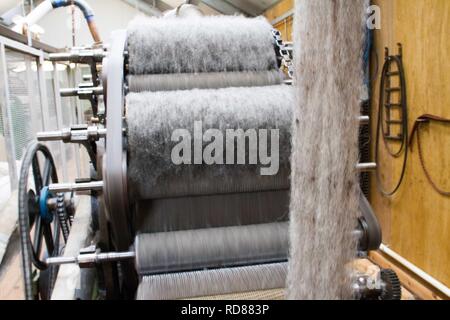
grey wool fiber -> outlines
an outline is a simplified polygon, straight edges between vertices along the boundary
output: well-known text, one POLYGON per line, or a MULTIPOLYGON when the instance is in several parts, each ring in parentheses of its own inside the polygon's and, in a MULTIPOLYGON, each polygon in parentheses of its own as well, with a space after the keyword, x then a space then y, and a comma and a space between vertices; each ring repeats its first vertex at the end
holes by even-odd
POLYGON ((248 71, 266 71, 278 68, 277 64, 271 31, 272 27, 265 18, 246 18, 242 16, 216 16, 212 17, 197 17, 170 19, 152 17, 150 18, 138 17, 129 23, 128 31, 129 73, 135 75, 152 74, 248 71))
POLYGON ((360 94, 363 81, 362 56, 365 21, 365 0, 300 0, 296 1, 294 37, 295 37, 296 99, 294 111, 291 195, 290 214, 290 259, 288 277, 288 298, 293 299, 352 299, 350 273, 345 266, 356 256, 357 245, 356 240, 351 234, 357 224, 359 195, 356 167, 358 160, 358 117, 360 113, 360 94))
POLYGON ((217 296, 227 294, 236 294, 240 293, 283 288, 286 278, 287 267, 285 263, 277 263, 273 264, 268 264, 230 268, 223 268, 208 270, 187 272, 183 273, 173 273, 148 276, 144 276, 137 292, 137 300, 160 300, 183 299, 217 296))
POLYGON ((140 275, 145 275, 208 269, 218 267, 233 267, 266 263, 284 262, 287 258, 288 244, 288 226, 286 221, 282 223, 276 223, 252 225, 177 231, 138 235, 135 242, 137 258, 136 263, 136 268, 140 275))
MULTIPOLYGON (((127 110, 129 153, 129 184, 134 190, 135 196, 141 199, 150 199, 194 195, 201 195, 274 190, 289 188, 289 165, 293 96, 292 87, 283 85, 275 86, 244 88, 198 89, 187 91, 177 91, 130 93, 127 97, 127 110), (260 174, 261 164, 249 164, 249 143, 246 141, 246 164, 237 164, 229 165, 218 163, 210 164, 194 164, 194 151, 191 156, 191 164, 174 165, 171 158, 172 150, 179 141, 172 141, 172 135, 175 129, 186 129, 192 137, 192 151, 194 149, 194 123, 202 120, 203 132, 209 129, 219 130, 223 135, 223 159, 226 164, 226 129, 268 129, 267 147, 269 157, 271 150, 271 129, 279 129, 279 174, 264 176, 260 174)), ((203 142, 203 148, 210 143, 203 142)))
POLYGON ((129 92, 160 91, 184 90, 199 89, 215 89, 231 87, 243 87, 262 86, 277 85, 283 83, 283 73, 279 70, 271 70, 273 71, 253 72, 249 71, 241 72, 192 73, 172 74, 157 74, 128 76, 129 92))

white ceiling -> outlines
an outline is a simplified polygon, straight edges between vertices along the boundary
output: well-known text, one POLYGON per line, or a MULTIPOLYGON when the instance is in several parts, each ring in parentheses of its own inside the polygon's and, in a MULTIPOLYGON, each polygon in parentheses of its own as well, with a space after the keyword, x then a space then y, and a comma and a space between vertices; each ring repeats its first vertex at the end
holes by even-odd
POLYGON ((224 2, 229 2, 229 3, 245 12, 246 12, 252 15, 260 15, 266 10, 278 2, 280 1, 278 0, 221 0, 224 2))
POLYGON ((17 5, 21 3, 21 1, 15 0, 0 0, 0 14, 1 14, 11 9, 17 5))
MULTIPOLYGON (((194 0, 190 2, 199 5, 208 14, 214 13, 227 14, 244 14, 250 16, 254 16, 261 15, 266 10, 280 1, 281 0, 194 0)), ((155 3, 158 8, 163 11, 176 7, 185 2, 185 0, 142 0, 150 4, 155 3)))
MULTIPOLYGON (((198 4, 206 14, 243 14, 251 16, 255 16, 259 15, 272 6, 281 0, 192 0, 191 2, 198 4)), ((155 4, 159 10, 164 11, 175 8, 186 1, 184 0, 131 0, 144 2, 150 5, 155 4)), ((22 2, 22 0, 0 0, 0 15, 22 2)), ((41 2, 40 0, 34 0, 34 4, 41 2)), ((87 0, 91 2, 96 0, 87 0)))

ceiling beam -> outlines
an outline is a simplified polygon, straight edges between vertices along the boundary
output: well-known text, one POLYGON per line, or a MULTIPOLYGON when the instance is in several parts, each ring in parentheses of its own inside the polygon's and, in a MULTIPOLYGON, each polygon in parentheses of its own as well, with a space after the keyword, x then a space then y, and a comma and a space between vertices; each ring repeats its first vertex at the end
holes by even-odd
POLYGON ((222 0, 222 2, 226 2, 235 7, 240 9, 243 12, 251 16, 255 16, 259 15, 264 11, 260 9, 260 7, 254 4, 253 1, 243 0, 222 0))
POLYGON ((161 16, 161 10, 151 5, 145 1, 141 0, 121 0, 124 2, 142 12, 150 16, 161 16))
MULTIPOLYGON (((173 9, 184 3, 184 0, 159 0, 155 2, 157 2, 157 6, 160 7, 164 7, 164 10, 168 10, 173 9)), ((153 1, 151 0, 146 0, 149 1, 153 1)))
POLYGON ((250 15, 252 14, 245 12, 238 8, 234 6, 228 2, 221 0, 204 0, 201 2, 217 11, 218 11, 223 14, 228 15, 232 15, 238 13, 250 15))

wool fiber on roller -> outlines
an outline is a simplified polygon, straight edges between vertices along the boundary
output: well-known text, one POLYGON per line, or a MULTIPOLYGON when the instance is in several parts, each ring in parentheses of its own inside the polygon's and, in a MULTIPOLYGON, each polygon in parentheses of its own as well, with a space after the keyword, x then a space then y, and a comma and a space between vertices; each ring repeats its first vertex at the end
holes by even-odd
MULTIPOLYGON (((234 268, 228 268, 189 272, 183 273, 172 273, 160 275, 148 276, 144 276, 137 292, 137 300, 163 300, 210 297, 222 295, 283 288, 286 278, 287 267, 285 263, 278 263, 276 264, 267 264, 234 268)), ((238 294, 232 296, 235 298, 238 294)))
POLYGON ((289 190, 281 190, 279 191, 254 192, 199 196, 147 200, 138 202, 136 210, 139 213, 136 219, 138 228, 142 233, 169 232, 174 231, 237 226, 242 225, 261 224, 270 223, 275 221, 280 222, 287 221, 289 213, 289 190))
MULTIPOLYGON (((180 91, 130 93, 127 97, 127 111, 129 154, 129 165, 128 169, 130 185, 138 198, 146 199, 181 196, 273 190, 285 189, 289 187, 290 130, 292 119, 293 94, 292 87, 282 85, 264 87, 212 89, 180 91), (261 175, 261 169, 269 167, 260 162, 250 165, 249 156, 249 144, 247 139, 246 146, 246 164, 226 164, 226 138, 228 129, 232 130, 241 129, 253 129, 258 133, 258 129, 267 129, 267 155, 271 156, 272 129, 279 129, 279 172, 274 175, 261 175), (223 134, 223 155, 224 163, 204 164, 194 164, 194 126, 197 121, 202 121, 203 132, 214 128, 223 134), (186 129, 191 135, 191 164, 175 165, 171 157, 173 149, 179 141, 172 141, 172 135, 176 129, 186 129)), ((203 141, 203 149, 211 143, 203 141)), ((252 150, 252 153, 258 155, 261 150, 252 150)), ((229 149, 234 151, 236 157, 236 149, 229 149)), ((258 144, 264 139, 259 139, 258 144)))
POLYGON ((180 90, 201 89, 215 89, 231 87, 244 87, 261 86, 278 85, 282 83, 284 79, 282 72, 275 69, 271 71, 254 72, 250 71, 241 72, 199 73, 168 74, 134 75, 128 76, 129 92, 160 91, 180 90))
POLYGON ((246 18, 242 16, 216 16, 212 17, 195 17, 172 19, 139 17, 130 22, 128 30, 129 74, 189 73, 237 71, 266 71, 278 68, 271 31, 272 27, 265 18, 246 18))
POLYGON ((136 268, 140 275, 145 275, 213 268, 218 266, 225 267, 235 267, 243 265, 252 265, 256 264, 281 262, 286 260, 288 248, 288 226, 286 221, 282 223, 276 223, 241 226, 201 229, 138 235, 135 242, 137 255, 136 268))
POLYGON ((290 213, 291 252, 288 279, 288 298, 293 299, 352 299, 349 271, 344 267, 355 257, 357 246, 356 240, 351 234, 357 224, 359 195, 356 168, 358 161, 358 117, 360 113, 360 94, 363 81, 362 62, 363 39, 365 30, 365 0, 303 0, 296 2, 296 14, 294 34, 295 39, 296 83, 296 105, 294 109, 292 171, 292 181, 290 213))

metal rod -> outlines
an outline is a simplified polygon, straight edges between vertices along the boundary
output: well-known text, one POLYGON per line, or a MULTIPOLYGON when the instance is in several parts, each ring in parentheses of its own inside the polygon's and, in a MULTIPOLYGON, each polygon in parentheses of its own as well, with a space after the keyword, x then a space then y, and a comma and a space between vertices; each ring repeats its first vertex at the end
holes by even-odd
POLYGON ((361 125, 365 125, 370 123, 370 117, 368 116, 360 116, 359 119, 361 125))
POLYGON ((64 88, 59 90, 61 97, 70 97, 74 96, 87 95, 87 94, 92 95, 102 95, 103 93, 103 87, 82 87, 78 88, 64 88))
POLYGON ((375 163, 361 163, 357 165, 357 170, 361 172, 365 172, 374 171, 377 169, 377 164, 375 163))
POLYGON ((49 60, 52 61, 64 62, 69 61, 71 60, 72 54, 71 52, 61 52, 57 53, 53 53, 49 54, 49 60))
POLYGON ((51 258, 47 258, 46 261, 47 265, 58 265, 69 264, 73 264, 77 263, 77 258, 75 257, 55 257, 51 258))
POLYGON ((103 181, 95 181, 93 182, 81 183, 77 183, 55 184, 51 184, 48 189, 52 192, 56 193, 65 192, 72 192, 93 191, 102 191, 104 186, 104 185, 103 181))
POLYGON ((40 132, 36 134, 38 142, 39 141, 59 141, 68 138, 70 138, 70 132, 66 131, 57 130, 55 131, 40 132))
POLYGON ((51 131, 41 132, 37 133, 36 136, 38 141, 54 141, 75 142, 79 142, 86 141, 90 139, 99 140, 97 139, 105 138, 107 134, 107 128, 89 127, 81 130, 70 129, 66 128, 62 130, 51 131))
POLYGON ((52 61, 65 62, 69 62, 87 64, 98 62, 101 62, 106 55, 103 48, 90 48, 76 47, 71 49, 71 51, 65 52, 53 53, 49 54, 49 59, 52 61))
POLYGON ((101 263, 105 262, 120 261, 127 260, 135 258, 135 252, 129 251, 131 252, 119 252, 103 253, 81 254, 76 257, 57 257, 47 258, 46 261, 47 265, 52 265, 75 264, 81 264, 85 265, 101 263))

